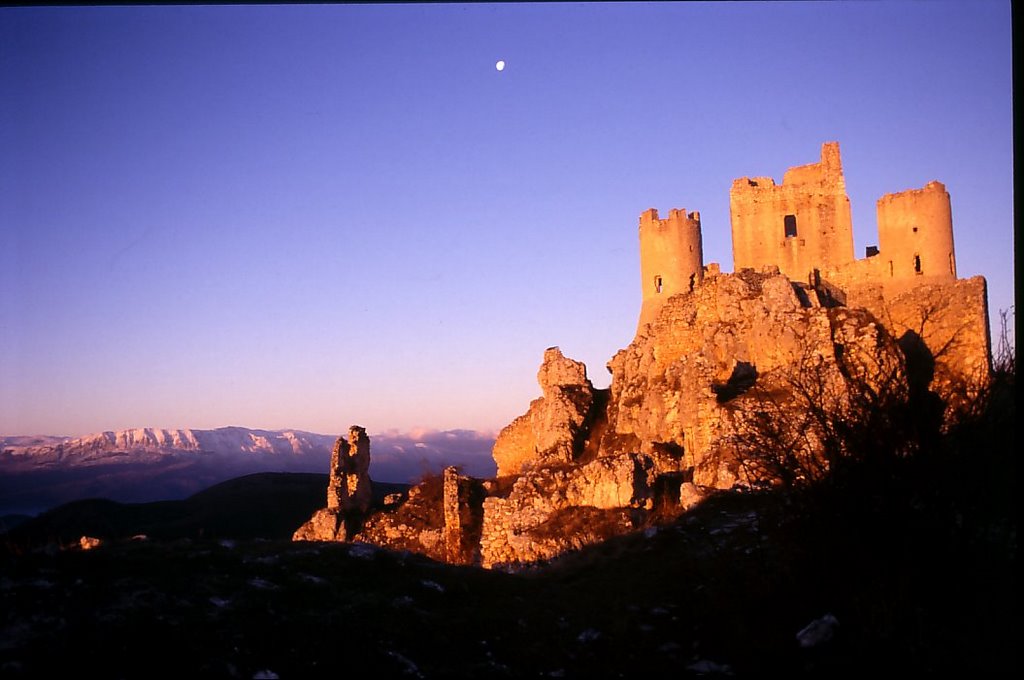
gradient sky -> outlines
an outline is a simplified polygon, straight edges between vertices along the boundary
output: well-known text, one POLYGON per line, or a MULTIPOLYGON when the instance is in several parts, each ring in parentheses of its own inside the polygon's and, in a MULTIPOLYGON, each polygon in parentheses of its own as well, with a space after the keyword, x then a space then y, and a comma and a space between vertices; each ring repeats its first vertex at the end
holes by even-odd
POLYGON ((0 8, 0 434, 75 434, 139 426, 211 428, 228 425, 338 432, 355 422, 375 431, 418 427, 498 430, 541 394, 534 377, 546 346, 586 362, 596 386, 608 385, 607 360, 632 340, 640 307, 637 219, 646 208, 700 210, 706 259, 732 271, 728 191, 734 177, 770 175, 780 182, 786 167, 817 161, 822 141, 840 141, 859 257, 876 240, 875 201, 884 194, 942 181, 951 195, 959 275, 986 275, 993 314, 1014 304, 1010 7, 1008 1, 765 3, 0 8))

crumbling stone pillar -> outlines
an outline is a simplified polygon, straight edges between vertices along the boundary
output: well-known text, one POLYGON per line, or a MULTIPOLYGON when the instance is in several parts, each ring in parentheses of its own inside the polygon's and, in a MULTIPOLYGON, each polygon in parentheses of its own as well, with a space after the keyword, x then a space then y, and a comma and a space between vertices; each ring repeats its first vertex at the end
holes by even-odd
POLYGON ((443 532, 447 561, 457 563, 462 561, 462 529, 460 511, 459 484, 459 476, 456 467, 446 467, 443 472, 443 500, 444 532, 443 532))
POLYGON ((347 457, 343 459, 343 469, 345 476, 345 495, 342 499, 342 508, 345 512, 354 510, 364 514, 368 510, 372 499, 372 492, 371 481, 368 473, 370 462, 370 441, 364 428, 357 426, 351 426, 349 432, 349 448, 347 457))
POLYGON ((370 443, 364 427, 350 426, 347 442, 343 436, 338 438, 332 452, 327 493, 327 507, 316 512, 310 520, 295 532, 292 540, 316 540, 345 541, 358 530, 363 515, 369 510, 372 498, 372 482, 368 473, 370 461, 370 443))
POLYGON ((336 442, 332 453, 327 498, 327 506, 328 510, 365 512, 369 507, 372 495, 371 484, 368 473, 370 459, 369 440, 364 428, 357 426, 351 426, 349 432, 348 442, 341 436, 336 442))

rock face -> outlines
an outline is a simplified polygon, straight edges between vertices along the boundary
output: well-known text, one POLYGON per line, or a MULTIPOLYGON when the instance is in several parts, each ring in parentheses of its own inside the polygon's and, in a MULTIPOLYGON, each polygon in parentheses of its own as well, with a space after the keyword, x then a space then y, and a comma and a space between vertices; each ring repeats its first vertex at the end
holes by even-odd
POLYGON ((680 460, 666 454, 627 453, 602 457, 581 465, 555 465, 536 468, 517 477, 507 496, 494 495, 483 500, 483 525, 480 545, 481 563, 483 567, 515 566, 552 558, 564 552, 603 540, 634 527, 637 513, 653 509, 658 480, 661 475, 678 471, 680 460))
POLYGON ((446 520, 451 520, 451 509, 445 505, 445 491, 451 492, 451 474, 429 477, 417 485, 410 488, 407 497, 397 504, 369 516, 355 538, 360 541, 385 547, 395 550, 406 550, 419 553, 439 561, 452 562, 451 547, 452 534, 446 531, 446 520))
POLYGON ((368 473, 370 461, 370 442, 364 428, 352 425, 349 430, 349 438, 339 437, 333 448, 327 494, 327 506, 317 512, 293 534, 293 541, 344 541, 349 538, 350 528, 358 523, 369 508, 372 497, 372 483, 368 473))
POLYGON ((648 452, 666 447, 685 451, 684 467, 698 486, 728 488, 740 480, 738 461, 730 453, 736 399, 754 384, 784 389, 795 373, 804 372, 812 362, 824 381, 840 385, 844 379, 837 362, 837 352, 849 360, 859 357, 870 363, 883 356, 899 365, 901 360, 897 346, 882 326, 865 310, 821 307, 802 302, 788 278, 770 269, 760 274, 752 271, 708 276, 693 293, 670 297, 658 318, 625 349, 618 352, 608 365, 613 375, 608 410, 608 426, 601 443, 601 455, 618 454, 625 448, 648 452))
MULTIPOLYGON (((736 432, 752 385, 784 395, 798 376, 812 369, 825 394, 843 394, 849 366, 865 366, 867 380, 883 378, 872 371, 884 367, 884 379, 907 383, 902 354, 893 337, 867 310, 823 307, 814 290, 804 291, 772 267, 760 273, 746 270, 738 274, 707 273, 700 287, 666 299, 656 319, 609 362, 612 378, 608 402, 601 414, 589 414, 557 429, 562 441, 598 440, 572 458, 538 455, 537 435, 513 438, 506 435, 526 420, 538 423, 548 396, 531 404, 530 412, 501 433, 494 451, 500 470, 510 470, 504 461, 519 460, 518 476, 506 495, 495 494, 484 500, 481 562, 486 567, 507 566, 542 560, 633 527, 662 502, 691 508, 711 489, 725 489, 748 481, 735 449, 736 432)), ((548 352, 540 375, 553 360, 565 360, 548 352)))
POLYGON ((514 475, 537 465, 572 462, 581 450, 584 443, 584 426, 590 417, 596 391, 587 377, 585 364, 565 357, 558 347, 547 348, 537 378, 542 390, 542 396, 531 403, 527 413, 517 418, 500 432, 493 450, 493 456, 498 468, 498 476, 514 475))
POLYGON ((889 299, 885 299, 868 289, 853 289, 847 297, 847 305, 864 307, 875 315, 898 341, 913 369, 919 371, 925 387, 946 402, 949 417, 987 383, 990 370, 991 343, 988 322, 987 287, 984 277, 976 276, 969 279, 919 285, 889 299))

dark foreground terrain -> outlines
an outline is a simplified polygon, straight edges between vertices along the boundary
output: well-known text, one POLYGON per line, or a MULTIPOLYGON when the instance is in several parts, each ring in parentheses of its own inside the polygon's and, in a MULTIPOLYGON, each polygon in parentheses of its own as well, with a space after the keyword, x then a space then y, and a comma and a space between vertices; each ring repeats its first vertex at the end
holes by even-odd
MULTIPOLYGON (((131 505, 86 500, 56 509, 0 535, 0 678, 77 676, 118 678, 193 677, 666 677, 707 675, 784 676, 984 677, 1016 671, 1022 641, 1017 587, 1016 432, 1014 373, 1008 372, 979 407, 945 430, 923 427, 916 411, 876 405, 849 435, 828 474, 813 484, 795 482, 768 492, 722 493, 684 514, 663 513, 656 524, 517 574, 452 566, 360 544, 291 543, 287 538, 324 500, 325 475, 255 475, 220 484, 184 501, 131 505), (91 550, 74 547, 83 534, 104 540, 91 550)), ((375 484, 377 501, 400 486, 375 484)))
POLYGON ((607 542, 530 573, 508 574, 444 565, 363 545, 291 543, 283 539, 115 539, 91 550, 27 550, 11 545, 0 561, 0 676, 41 677, 69 673, 106 677, 324 677, 356 672, 382 677, 632 677, 651 672, 679 675, 780 673, 833 675, 985 673, 1015 668, 1018 634, 1015 569, 1015 524, 988 521, 984 533, 936 520, 931 508, 886 509, 887 519, 868 511, 862 518, 807 518, 768 494, 722 495, 659 528, 607 542), (809 632, 802 647, 797 633, 831 614, 837 624, 821 624, 817 642, 809 632))

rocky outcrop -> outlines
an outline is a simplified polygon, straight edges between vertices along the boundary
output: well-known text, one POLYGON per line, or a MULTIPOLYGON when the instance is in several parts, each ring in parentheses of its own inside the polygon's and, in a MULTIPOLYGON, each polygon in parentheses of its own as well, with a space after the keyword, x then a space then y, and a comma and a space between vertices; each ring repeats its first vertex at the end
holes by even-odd
POLYGON ((907 357, 910 370, 923 386, 938 396, 947 406, 946 416, 947 422, 989 383, 991 351, 986 282, 983 277, 977 276, 964 280, 918 286, 888 302, 879 317, 899 341, 907 357))
POLYGON ((344 541, 348 538, 343 514, 336 510, 323 508, 316 511, 310 519, 295 531, 292 541, 344 541))
POLYGON ((864 306, 843 305, 844 292, 821 285, 793 283, 775 267, 724 274, 709 267, 700 286, 665 299, 656 318, 608 362, 612 377, 609 390, 594 390, 583 364, 565 357, 556 346, 546 350, 537 378, 543 395, 499 434, 493 450, 499 477, 485 482, 460 475, 454 467, 424 481, 357 526, 357 535, 349 518, 366 512, 368 441, 359 427, 335 447, 327 506, 296 533, 296 539, 359 540, 455 563, 477 563, 489 568, 517 568, 650 524, 667 507, 670 515, 692 509, 714 490, 764 481, 747 456, 750 416, 766 413, 800 435, 798 456, 817 456, 828 433, 818 432, 798 411, 813 402, 845 422, 858 406, 858 395, 893 393, 903 398, 917 390, 936 400, 935 390, 953 394, 969 375, 988 375, 988 344, 983 279, 922 286, 889 301, 864 289, 857 292, 864 306))
POLYGON ((360 541, 385 547, 395 550, 406 550, 418 553, 440 561, 449 561, 449 545, 445 535, 446 510, 444 500, 444 476, 431 476, 409 489, 406 497, 400 503, 368 516, 356 538, 360 541))
POLYGON ((622 532, 634 526, 636 513, 654 509, 658 478, 679 469, 679 459, 667 453, 646 454, 627 453, 603 457, 582 465, 556 465, 537 468, 518 476, 507 496, 494 495, 483 500, 483 528, 480 544, 481 564, 486 567, 518 565, 547 559, 622 532))
POLYGON ((845 379, 836 358, 840 353, 846 362, 876 363, 884 356, 886 365, 900 365, 900 352, 886 330, 865 310, 804 305, 789 279, 771 268, 759 274, 747 269, 741 273, 709 275, 695 291, 669 298, 657 319, 609 362, 612 378, 607 430, 601 442, 601 455, 620 454, 624 447, 649 452, 666 447, 685 451, 685 466, 697 486, 729 488, 742 479, 731 445, 734 433, 732 413, 741 406, 733 402, 755 384, 785 391, 795 375, 814 369, 817 379, 840 387, 845 379))
POLYGON ((352 528, 357 525, 369 508, 372 498, 372 483, 368 473, 370 462, 370 442, 364 428, 357 426, 350 426, 348 440, 340 436, 335 443, 331 458, 326 507, 318 511, 293 534, 293 541, 346 541, 352 528))
MULTIPOLYGON (((851 370, 866 380, 906 380, 901 353, 892 336, 866 311, 822 306, 771 267, 759 273, 748 270, 737 274, 709 273, 699 288, 667 299, 657 318, 609 362, 612 380, 605 413, 577 418, 578 425, 555 428, 563 442, 599 438, 599 444, 583 456, 539 456, 540 446, 519 455, 518 477, 507 494, 485 498, 481 556, 484 566, 512 565, 546 559, 643 521, 659 501, 668 500, 680 507, 693 507, 713 488, 728 488, 748 481, 734 444, 749 390, 755 385, 781 396, 794 387, 796 377, 813 374, 825 394, 842 396, 851 370), (588 431, 586 424, 601 422, 602 433, 588 431), (615 519, 596 519, 595 512, 613 512, 615 519), (581 513, 590 517, 585 523, 573 519, 581 513)), ((538 440, 535 428, 528 429, 532 439, 516 432, 526 418, 535 423, 548 407, 549 390, 532 404, 530 411, 499 436, 494 453, 500 470, 509 470, 514 444, 538 440)), ((550 365, 565 358, 547 353, 539 376, 551 375, 550 365)))
POLYGON ((585 364, 565 357, 557 346, 546 350, 537 378, 543 395, 531 403, 527 413, 517 418, 500 432, 493 449, 493 456, 498 468, 498 476, 514 475, 535 466, 573 462, 584 444, 584 427, 590 417, 596 391, 587 377, 585 364))
POLYGON ((83 535, 80 537, 78 545, 81 550, 91 550, 100 547, 102 544, 102 540, 98 538, 83 535))

